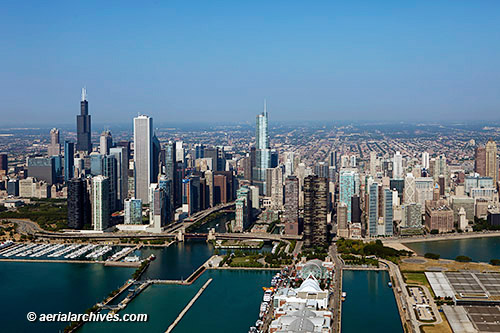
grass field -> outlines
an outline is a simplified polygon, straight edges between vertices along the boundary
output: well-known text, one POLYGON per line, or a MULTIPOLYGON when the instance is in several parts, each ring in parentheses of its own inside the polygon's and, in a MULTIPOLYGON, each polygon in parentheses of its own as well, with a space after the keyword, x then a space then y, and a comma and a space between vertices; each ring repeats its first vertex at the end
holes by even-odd
POLYGON ((443 322, 439 324, 435 325, 424 325, 420 327, 421 331, 425 333, 452 333, 451 327, 450 327, 446 318, 443 313, 440 313, 441 316, 443 320, 443 322))
POLYGON ((429 284, 426 277, 424 273, 403 273, 403 275, 405 278, 407 284, 414 284, 421 285, 429 287, 429 284))

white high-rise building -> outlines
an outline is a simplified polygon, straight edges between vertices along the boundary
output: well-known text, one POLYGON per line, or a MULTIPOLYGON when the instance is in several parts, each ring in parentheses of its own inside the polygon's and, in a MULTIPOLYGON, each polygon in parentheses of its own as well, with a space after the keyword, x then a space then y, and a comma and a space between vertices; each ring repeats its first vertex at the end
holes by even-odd
POLYGON ((175 147, 176 161, 180 161, 184 162, 184 154, 183 141, 176 141, 175 143, 175 147))
POLYGON ((430 162, 430 157, 428 152, 423 152, 422 155, 422 168, 429 170, 430 162))
POLYGON ((399 151, 397 151, 394 156, 393 159, 393 178, 400 179, 404 178, 403 177, 403 165, 402 156, 399 151))
POLYGON ((153 135, 153 118, 143 115, 134 118, 134 153, 135 175, 135 197, 142 200, 143 203, 149 203, 149 188, 153 178, 153 147, 152 143, 153 135))
POLYGON ((415 179, 414 175, 412 173, 408 173, 405 179, 404 191, 403 198, 405 204, 414 203, 418 202, 417 201, 417 197, 415 179))
POLYGON ((110 185, 109 178, 105 177, 101 175, 99 175, 92 178, 92 224, 95 231, 102 231, 109 227, 110 214, 110 210, 109 195, 110 185))

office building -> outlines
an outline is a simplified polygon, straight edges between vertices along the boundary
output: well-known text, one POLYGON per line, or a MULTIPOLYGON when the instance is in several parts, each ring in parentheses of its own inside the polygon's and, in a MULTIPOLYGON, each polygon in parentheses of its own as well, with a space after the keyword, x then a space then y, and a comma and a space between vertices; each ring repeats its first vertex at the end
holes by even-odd
POLYGON ((59 156, 61 153, 61 146, 60 141, 59 130, 55 128, 52 128, 50 132, 50 143, 48 147, 48 156, 59 156))
POLYGON ((491 138, 486 144, 485 148, 486 166, 486 176, 492 178, 494 186, 495 188, 497 183, 499 171, 497 153, 497 146, 495 142, 491 138))
POLYGON ((4 171, 6 175, 8 172, 8 157, 7 153, 0 153, 0 174, 3 170, 4 171))
POLYGON ((74 170, 74 144, 73 142, 65 141, 64 146, 64 180, 67 182, 74 177, 75 173, 74 170))
POLYGON ((144 115, 134 118, 134 153, 135 175, 135 197, 142 200, 145 204, 149 203, 149 188, 153 178, 153 119, 144 115))
POLYGON ((56 176, 55 161, 54 157, 37 157, 33 158, 27 158, 28 174, 29 176, 35 178, 40 181, 41 180, 45 181, 50 185, 56 183, 57 178, 56 176))
POLYGON ((478 146, 475 150, 474 161, 474 171, 477 173, 481 176, 486 176, 486 151, 485 147, 478 146))
POLYGON ((110 131, 108 130, 106 130, 101 134, 100 139, 100 143, 99 150, 101 155, 108 155, 110 151, 110 147, 111 149, 113 145, 112 142, 112 136, 110 131))
POLYGON ((90 154, 92 150, 91 133, 91 117, 88 113, 88 102, 86 96, 86 88, 83 88, 82 91, 81 101, 80 105, 81 109, 81 114, 77 116, 77 141, 76 150, 80 152, 85 152, 88 154, 90 154))
POLYGON ((19 196, 19 180, 17 179, 9 179, 9 180, 7 183, 7 194, 10 196, 19 196))
POLYGON ((393 161, 393 178, 398 179, 402 179, 403 177, 403 165, 402 156, 400 152, 398 151, 394 154, 393 161))

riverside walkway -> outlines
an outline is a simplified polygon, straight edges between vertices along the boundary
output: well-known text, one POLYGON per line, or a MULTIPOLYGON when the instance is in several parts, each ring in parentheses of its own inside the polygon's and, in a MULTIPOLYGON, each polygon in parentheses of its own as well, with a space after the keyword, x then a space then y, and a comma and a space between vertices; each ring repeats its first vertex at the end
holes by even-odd
POLYGON ((170 333, 180 321, 187 312, 201 295, 208 286, 212 281, 214 279, 210 278, 200 289, 197 293, 186 306, 177 317, 174 321, 167 329, 164 333, 170 333))

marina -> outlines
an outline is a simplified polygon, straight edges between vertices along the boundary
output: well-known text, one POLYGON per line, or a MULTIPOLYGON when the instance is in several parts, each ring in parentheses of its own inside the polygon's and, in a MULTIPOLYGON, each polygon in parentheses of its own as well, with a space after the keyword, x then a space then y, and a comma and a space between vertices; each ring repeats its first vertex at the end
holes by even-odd
POLYGON ((111 263, 112 262, 136 262, 139 260, 125 260, 125 258, 133 252, 141 247, 140 245, 133 247, 125 246, 90 244, 73 244, 51 243, 16 243, 10 242, 0 247, 0 261, 11 260, 18 261, 22 259, 24 261, 35 260, 49 263, 52 259, 56 262, 75 260, 79 262, 94 262, 94 261, 111 263))

